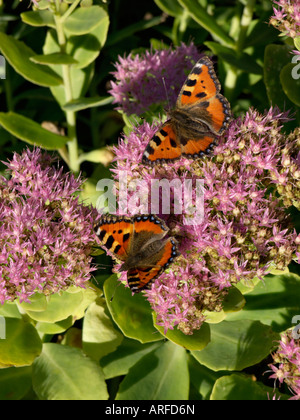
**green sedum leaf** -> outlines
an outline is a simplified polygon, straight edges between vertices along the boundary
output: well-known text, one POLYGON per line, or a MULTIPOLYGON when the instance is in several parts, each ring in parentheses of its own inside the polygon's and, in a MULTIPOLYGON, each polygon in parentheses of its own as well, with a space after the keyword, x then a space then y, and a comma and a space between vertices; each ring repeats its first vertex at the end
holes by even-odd
POLYGON ((82 97, 67 103, 62 108, 66 111, 71 111, 76 112, 81 110, 95 107, 104 106, 112 103, 113 102, 113 98, 109 96, 110 97, 88 97, 86 98, 82 97))
MULTIPOLYGON (((69 67, 73 98, 77 99, 80 97, 84 96, 89 85, 93 72, 94 65, 93 63, 83 68, 77 68, 75 64, 69 67)), ((43 49, 43 53, 47 55, 60 52, 60 48, 58 44, 55 31, 49 30, 47 33, 43 49)), ((63 85, 58 86, 52 86, 51 91, 58 103, 62 106, 66 103, 66 98, 65 89, 63 85)), ((77 57, 75 52, 70 48, 68 42, 66 48, 66 53, 70 55, 80 63, 80 57, 77 57)), ((51 65, 60 76, 62 76, 63 72, 62 66, 55 65, 51 65)))
POLYGON ((12 302, 10 302, 6 301, 5 303, 0 305, 0 316, 10 318, 19 318, 21 319, 22 317, 18 309, 18 307, 16 303, 16 301, 12 302))
POLYGON ((0 124, 8 131, 16 137, 28 143, 33 145, 42 147, 49 150, 56 150, 62 148, 67 142, 69 138, 62 136, 58 135, 47 130, 42 127, 37 123, 28 118, 21 115, 13 112, 4 113, 0 112, 0 124))
POLYGON ((53 343, 47 343, 43 345, 43 350, 40 356, 35 361, 33 365, 33 387, 40 400, 106 400, 108 395, 102 371, 98 364, 86 356, 78 349, 53 343))
POLYGON ((300 36, 296 37, 294 40, 294 44, 298 51, 300 51, 300 36))
POLYGON ((186 335, 175 327, 173 330, 169 329, 165 334, 164 327, 160 326, 156 324, 156 315, 153 313, 154 323, 155 326, 158 330, 163 335, 171 341, 181 346, 186 349, 191 350, 201 350, 207 346, 210 341, 210 328, 207 323, 203 323, 200 329, 195 331, 192 335, 186 335))
POLYGON ((70 34, 77 35, 88 34, 96 28, 101 25, 108 25, 108 14, 104 9, 99 6, 90 6, 92 7, 78 8, 65 20, 64 25, 65 30, 70 34))
POLYGON ((243 295, 238 288, 237 288, 233 286, 229 288, 228 293, 225 297, 223 301, 223 309, 225 313, 237 312, 241 310, 245 305, 246 301, 243 295))
POLYGON ((293 103, 289 100, 284 92, 280 79, 280 73, 285 65, 291 62, 291 57, 292 57, 290 53, 291 49, 286 45, 280 45, 270 44, 265 47, 264 62, 264 80, 269 100, 272 105, 277 105, 281 109, 288 109, 293 107, 293 103))
POLYGON ((56 334, 60 334, 64 332, 73 325, 73 318, 70 314, 70 316, 63 320, 55 322, 56 323, 41 322, 37 322, 36 327, 37 331, 42 334, 48 334, 52 335, 56 334))
POLYGON ((254 364, 258 363, 268 355, 274 346, 275 342, 279 339, 279 334, 274 333, 271 328, 257 321, 242 320, 244 321, 224 321, 220 323, 210 325, 211 331, 211 342, 201 351, 193 351, 192 354, 201 364, 215 371, 224 370, 241 370, 254 364))
POLYGON ((46 87, 62 85, 62 78, 51 69, 45 66, 34 63, 29 59, 33 56, 37 54, 23 42, 3 33, 0 33, 0 49, 2 53, 17 73, 21 74, 24 78, 35 84, 46 87))
POLYGON ((171 342, 166 342, 153 351, 147 354, 132 367, 120 385, 116 400, 187 400, 189 389, 189 376, 186 351, 181 347, 176 345, 171 342))
POLYGON ((179 17, 181 16, 183 11, 182 8, 179 3, 178 0, 154 0, 157 6, 163 11, 169 15, 173 17, 179 17))
POLYGON ((0 369, 0 401, 15 400, 19 400, 25 396, 30 389, 32 385, 32 368, 28 366, 16 368, 15 367, 0 369))
POLYGON ((31 365, 35 358, 41 353, 42 348, 42 344, 36 329, 31 324, 27 323, 20 319, 12 318, 5 318, 5 338, 0 339, 0 368, 13 366, 17 367, 22 366, 31 365))
POLYGON ((83 300, 83 293, 81 289, 76 293, 70 293, 67 291, 65 291, 60 294, 54 294, 49 297, 47 303, 46 309, 39 311, 27 309, 31 307, 26 304, 25 310, 28 316, 37 321, 43 322, 54 323, 64 320, 74 313, 83 300))
POLYGON ((92 303, 88 308, 85 315, 83 324, 82 339, 83 348, 84 352, 94 360, 99 361, 104 356, 114 351, 119 346, 123 339, 123 335, 115 329, 110 318, 106 313, 107 309, 105 299, 98 297, 97 301, 92 303))
POLYGON ((47 26, 50 27, 55 28, 55 23, 53 15, 53 13, 48 10, 39 10, 35 11, 29 11, 21 13, 21 18, 23 22, 29 25, 39 27, 47 26))
MULTIPOLYGON (((268 387, 258 382, 253 381, 251 377, 245 375, 239 374, 231 374, 233 375, 224 376, 216 380, 216 381, 211 394, 211 400, 266 400, 270 399, 271 400, 274 394, 274 388, 268 387)), ((285 400, 289 398, 287 395, 279 393, 276 389, 275 394, 277 399, 280 397, 281 400, 285 400)))
POLYGON ((146 299, 143 293, 135 294, 133 297, 130 288, 125 288, 117 279, 115 274, 105 281, 104 286, 104 291, 106 298, 108 307, 112 317, 125 336, 136 339, 143 343, 160 340, 163 338, 161 335, 153 325, 152 314, 149 302, 146 299))
POLYGON ((52 53, 54 54, 42 55, 36 55, 30 58, 30 60, 36 63, 44 65, 71 65, 79 63, 71 56, 67 54, 61 53, 52 53))
POLYGON ((280 73, 280 81, 282 85, 283 90, 289 99, 296 105, 300 108, 300 63, 287 63, 283 68, 280 73))
POLYGON ((84 68, 95 61, 106 42, 109 25, 109 20, 107 15, 107 18, 102 20, 100 25, 99 25, 94 29, 87 34, 79 36, 73 36, 69 37, 66 47, 67 52, 74 57, 77 61, 76 68, 84 68))
POLYGON ((47 306, 47 299, 45 295, 40 293, 36 293, 30 297, 30 302, 21 302, 21 304, 18 300, 18 304, 21 308, 21 310, 27 310, 39 312, 46 310, 47 306))
POLYGON ((190 379, 192 387, 193 385, 194 390, 198 392, 204 400, 209 400, 212 390, 216 380, 225 374, 226 374, 226 371, 221 371, 217 372, 213 371, 202 365, 193 357, 190 354, 188 360, 189 365, 190 379))
POLYGON ((269 275, 264 277, 264 282, 259 282, 252 291, 245 296, 246 304, 242 311, 228 314, 226 320, 258 320, 266 325, 270 325, 274 331, 281 332, 292 326, 291 323, 293 316, 300 313, 300 276, 291 273, 279 275, 269 275))
POLYGON ((124 338, 117 350, 103 357, 100 361, 100 365, 102 368, 106 379, 113 378, 119 376, 126 375, 129 371, 143 356, 156 349, 161 345, 162 345, 162 341, 158 342, 150 343, 143 344, 135 340, 124 338))
POLYGON ((86 310, 89 306, 91 303, 95 302, 97 298, 103 295, 102 291, 97 287, 93 285, 90 281, 86 283, 86 288, 84 289, 80 289, 80 291, 82 295, 82 299, 80 303, 72 313, 74 321, 83 318, 85 315, 86 310))

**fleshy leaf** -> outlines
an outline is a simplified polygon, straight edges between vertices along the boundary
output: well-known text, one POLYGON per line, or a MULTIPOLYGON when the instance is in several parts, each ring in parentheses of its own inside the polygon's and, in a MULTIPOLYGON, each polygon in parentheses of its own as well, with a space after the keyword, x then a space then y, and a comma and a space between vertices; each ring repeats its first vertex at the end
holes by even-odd
POLYGON ((115 274, 105 281, 104 286, 104 291, 106 298, 108 307, 112 317, 125 336, 136 339, 143 343, 160 340, 163 338, 156 328, 153 325, 152 314, 149 302, 146 299, 143 293, 135 294, 133 297, 130 288, 125 288, 117 279, 115 274))
POLYGON ((108 395, 102 371, 98 364, 86 356, 78 349, 53 343, 47 343, 43 345, 43 350, 40 356, 35 361, 33 365, 33 387, 40 400, 106 400, 108 395))
POLYGON ((66 111, 71 111, 76 112, 84 109, 102 106, 110 104, 114 101, 112 97, 89 97, 87 98, 79 98, 70 102, 66 103, 62 108, 66 111))
POLYGON ((295 314, 299 314, 300 290, 300 276, 291 273, 280 275, 269 275, 264 277, 264 281, 257 284, 254 289, 245 296, 246 304, 242 311, 228 314, 225 320, 258 320, 267 325, 270 325, 274 331, 280 332, 285 330, 291 326, 291 319, 295 314))
POLYGON ((122 342, 123 336, 120 332, 115 329, 111 320, 106 313, 107 307, 106 309, 105 299, 98 297, 97 301, 92 303, 88 308, 85 315, 83 324, 82 339, 83 348, 84 352, 94 360, 99 361, 104 356, 114 351, 119 345, 122 342))
POLYGON ((153 313, 154 324, 158 331, 171 341, 179 345, 188 350, 201 350, 207 346, 210 341, 210 328, 207 323, 203 323, 200 329, 194 331, 192 335, 186 335, 175 327, 173 330, 169 329, 165 334, 164 331, 164 327, 160 326, 156 324, 156 317, 153 313))
POLYGON ((40 146, 46 149, 51 150, 56 150, 62 148, 67 142, 67 137, 61 136, 43 128, 41 125, 28 118, 22 115, 12 112, 4 113, 0 112, 0 124, 8 131, 16 137, 28 143, 36 146, 40 146))
POLYGON ((181 347, 176 345, 171 342, 166 342, 155 350, 147 354, 132 367, 122 382, 115 400, 188 400, 189 378, 187 359, 187 352, 181 347))
POLYGON ((257 321, 242 320, 244 321, 226 321, 216 324, 210 324, 211 332, 211 342, 201 351, 193 351, 192 354, 200 363, 215 371, 224 370, 241 370, 254 364, 258 363, 266 357, 271 351, 275 344, 276 340, 278 341, 279 335, 273 332, 271 328, 257 321))
POLYGON ((71 65, 76 64, 79 62, 76 60, 71 56, 67 54, 61 53, 52 53, 54 54, 42 55, 34 55, 34 56, 30 58, 30 60, 36 63, 44 65, 71 65))
POLYGON ((233 312, 237 312, 241 310, 245 305, 246 301, 240 290, 233 286, 229 288, 228 293, 225 297, 223 301, 223 309, 225 313, 233 312))
POLYGON ((42 343, 36 329, 31 324, 27 323, 20 319, 10 318, 5 318, 5 338, 0 339, 0 368, 13 366, 17 367, 22 366, 31 365, 36 357, 41 353, 42 347, 42 343))
POLYGON ((298 63, 290 63, 284 66, 280 73, 280 80, 284 91, 288 98, 295 104, 299 107, 300 105, 300 62, 298 63))
POLYGON ((113 352, 103 357, 100 361, 100 365, 102 368, 106 379, 115 377, 125 375, 129 372, 129 369, 133 366, 145 355, 162 345, 162 341, 153 343, 147 343, 143 344, 135 340, 124 338, 124 339, 118 348, 113 352))
MULTIPOLYGON (((84 96, 89 85, 93 71, 94 65, 93 63, 84 68, 77 68, 75 64, 69 67, 70 74, 70 78, 72 86, 72 90, 73 98, 77 99, 82 96, 84 96)), ((43 53, 47 55, 60 52, 60 48, 58 44, 55 31, 49 30, 47 33, 45 41, 43 48, 43 53)), ((59 86, 52 86, 51 91, 58 103, 62 106, 66 103, 65 89, 63 85, 59 86)), ((61 77, 63 73, 62 66, 54 65, 49 66, 54 69, 61 77)), ((79 59, 74 52, 68 50, 68 43, 66 52, 79 62, 79 59)))
POLYGON ((18 367, 17 369, 13 367, 10 368, 0 369, 0 401, 15 400, 19 400, 25 396, 30 389, 32 385, 32 369, 28 366, 23 367, 18 367))
POLYGON ((43 322, 54 323, 64 320, 74 313, 79 305, 80 305, 83 299, 83 293, 80 289, 77 293, 69 293, 66 291, 60 295, 56 294, 51 295, 47 304, 47 308, 42 311, 33 311, 27 308, 26 304, 26 313, 33 319, 37 321, 43 322))
POLYGON ((183 11, 181 6, 180 5, 177 0, 154 0, 158 7, 163 11, 169 15, 173 17, 181 16, 183 11))
POLYGON ((55 22, 53 17, 53 13, 47 10, 39 10, 35 11, 29 11, 21 13, 21 18, 23 22, 29 25, 39 27, 46 26, 50 27, 55 28, 55 22))
MULTIPOLYGON (((230 375, 224 376, 216 380, 214 387, 211 394, 211 400, 266 400, 270 399, 271 400, 274 394, 274 388, 268 387, 259 382, 253 381, 252 377, 240 374, 234 374, 230 375)), ((275 393, 276 399, 285 400, 289 398, 287 395, 280 393, 276 389, 275 393)))
POLYGON ((106 11, 102 8, 98 6, 90 6, 92 7, 78 8, 65 20, 64 26, 65 30, 71 34, 76 35, 88 34, 104 22, 108 22, 108 16, 106 11))
POLYGON ((26 79, 35 84, 48 87, 62 84, 62 78, 47 66, 34 63, 29 59, 33 56, 37 54, 23 42, 1 32, 0 35, 0 49, 2 53, 14 69, 26 79))
POLYGON ((73 318, 71 315, 64 320, 58 321, 54 323, 43 322, 39 322, 36 324, 36 328, 39 333, 44 334, 48 334, 52 335, 56 334, 60 334, 64 332, 73 325, 73 318))
POLYGON ((284 109, 288 109, 293 107, 293 103, 288 99, 283 90, 280 80, 280 73, 283 67, 287 64, 291 62, 291 56, 289 47, 285 45, 279 45, 271 44, 266 46, 265 50, 264 61, 264 80, 269 100, 272 105, 276 104, 279 108, 284 109))

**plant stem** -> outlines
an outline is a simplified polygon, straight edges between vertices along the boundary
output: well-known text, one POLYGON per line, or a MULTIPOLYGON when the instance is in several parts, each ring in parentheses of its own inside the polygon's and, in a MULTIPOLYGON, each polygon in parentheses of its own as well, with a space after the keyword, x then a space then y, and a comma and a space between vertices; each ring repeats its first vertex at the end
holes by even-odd
MULTIPOLYGON (((67 144, 69 153, 69 162, 70 168, 73 172, 78 173, 80 169, 80 165, 78 159, 78 145, 76 133, 76 113, 72 111, 65 111, 68 130, 68 136, 69 140, 67 144)), ((66 102, 72 101, 73 97, 72 86, 71 82, 70 67, 69 65, 62 65, 62 75, 64 83, 65 97, 66 102)), ((59 8, 57 8, 54 16, 56 25, 56 29, 58 38, 58 42, 60 46, 61 52, 65 53, 66 47, 66 40, 62 22, 62 18, 58 12, 59 8)))
MULTIPOLYGON (((4 83, 5 94, 6 98, 7 110, 10 112, 14 111, 14 106, 12 89, 10 75, 10 70, 6 62, 6 71, 4 83)), ((13 146, 15 146, 17 142, 16 137, 10 134, 11 141, 13 146)))
POLYGON ((82 0, 75 0, 74 2, 68 9, 61 18, 61 21, 64 22, 67 18, 75 9, 80 2, 82 0))
POLYGON ((236 49, 238 53, 242 52, 244 47, 244 44, 249 26, 252 20, 253 15, 254 7, 256 3, 256 0, 247 0, 247 2, 244 8, 240 24, 240 30, 236 46, 236 49))
POLYGON ((233 99, 234 95, 234 93, 237 81, 237 71, 233 69, 229 68, 228 67, 228 72, 227 70, 224 86, 224 91, 227 99, 230 101, 233 99))

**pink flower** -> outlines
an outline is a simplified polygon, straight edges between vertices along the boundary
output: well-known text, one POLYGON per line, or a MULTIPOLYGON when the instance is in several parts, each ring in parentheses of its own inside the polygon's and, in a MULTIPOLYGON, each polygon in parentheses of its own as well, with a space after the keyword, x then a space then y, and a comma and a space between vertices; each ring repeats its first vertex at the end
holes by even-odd
POLYGON ((11 162, 5 163, 7 167, 7 178, 0 177, 0 270, 1 274, 0 293, 0 303, 2 304, 7 300, 12 301, 17 298, 21 300, 29 301, 31 295, 38 291, 46 295, 63 290, 72 285, 83 287, 90 278, 92 270, 90 252, 94 241, 93 222, 98 212, 80 204, 76 193, 80 188, 82 181, 71 174, 63 174, 62 170, 52 166, 53 158, 38 148, 31 151, 27 149, 20 155, 15 153, 11 162))
POLYGON ((162 110, 164 105, 169 101, 168 106, 172 107, 175 103, 181 87, 185 80, 186 76, 185 71, 191 68, 194 62, 198 60, 200 56, 195 46, 192 42, 189 46, 182 44, 173 50, 169 49, 155 51, 155 53, 146 51, 144 55, 130 55, 125 58, 119 57, 119 62, 115 63, 116 71, 112 73, 117 81, 111 81, 111 90, 109 91, 114 98, 114 103, 118 103, 118 108, 128 114, 141 114, 150 108, 158 114, 162 110))
POLYGON ((286 35, 292 38, 298 37, 300 33, 300 5, 299 0, 286 0, 274 1, 272 2, 279 7, 273 7, 274 15, 270 19, 270 23, 281 32, 286 35))
MULTIPOLYGON (((213 156, 199 160, 190 160, 183 157, 171 163, 151 166, 145 166, 140 162, 145 148, 158 128, 145 122, 119 141, 119 145, 114 148, 116 165, 112 173, 117 182, 121 176, 127 177, 127 182, 142 180, 149 188, 154 180, 170 180, 179 179, 182 186, 186 180, 192 180, 192 186, 200 179, 204 180, 203 203, 203 217, 199 223, 193 224, 186 223, 191 216, 182 201, 182 213, 157 214, 165 220, 170 229, 170 235, 175 236, 178 241, 181 254, 170 267, 152 284, 152 288, 145 293, 156 313, 159 325, 163 325, 165 329, 177 327, 186 334, 192 334, 193 330, 200 328, 205 318, 204 311, 221 311, 222 302, 230 287, 240 281, 249 282, 256 276, 261 278, 269 272, 270 266, 284 269, 293 260, 298 258, 300 251, 300 244, 296 233, 290 227, 290 223, 285 208, 293 205, 300 209, 300 196, 299 183, 295 182, 295 174, 299 174, 299 137, 297 129, 288 135, 282 134, 283 123, 289 120, 288 113, 283 113, 274 107, 263 114, 251 109, 245 115, 232 122, 226 135, 221 138, 219 144, 215 147, 213 156), (279 182, 283 174, 286 179, 285 183, 279 182)), ((181 200, 180 189, 174 189, 172 197, 181 200)), ((143 198, 151 203, 151 195, 143 198)), ((191 200, 195 203, 195 190, 191 200)))
POLYGON ((280 384, 285 383, 294 394, 291 400, 300 400, 300 340, 292 337, 292 332, 293 331, 289 330, 281 334, 281 339, 277 351, 273 355, 273 363, 269 365, 274 373, 269 377, 274 379, 278 379, 280 384))

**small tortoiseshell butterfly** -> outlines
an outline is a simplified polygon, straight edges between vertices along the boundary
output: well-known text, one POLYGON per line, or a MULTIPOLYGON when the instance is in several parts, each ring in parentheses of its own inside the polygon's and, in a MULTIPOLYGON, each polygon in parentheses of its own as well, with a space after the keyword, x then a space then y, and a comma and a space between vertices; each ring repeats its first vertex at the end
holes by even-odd
POLYGON ((103 215, 94 227, 96 234, 99 238, 101 245, 111 252, 114 258, 124 262, 118 271, 127 271, 127 282, 133 293, 139 292, 150 287, 151 283, 171 264, 178 254, 177 245, 177 241, 172 237, 165 238, 169 230, 164 222, 156 216, 150 215, 142 215, 130 217, 103 215))
POLYGON ((148 163, 167 162, 179 158, 183 155, 189 158, 195 158, 200 157, 211 151, 216 142, 217 137, 221 135, 227 128, 231 118, 230 104, 224 96, 220 94, 221 85, 215 73, 211 60, 207 57, 203 57, 196 63, 184 84, 178 97, 175 108, 169 114, 170 118, 153 137, 150 141, 145 150, 142 159, 143 163, 148 163))

